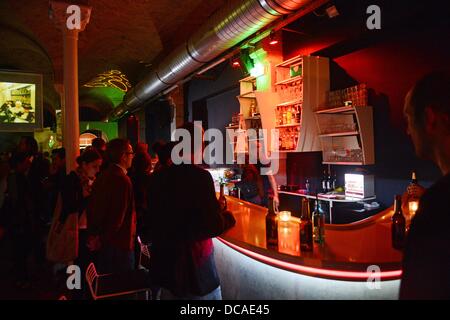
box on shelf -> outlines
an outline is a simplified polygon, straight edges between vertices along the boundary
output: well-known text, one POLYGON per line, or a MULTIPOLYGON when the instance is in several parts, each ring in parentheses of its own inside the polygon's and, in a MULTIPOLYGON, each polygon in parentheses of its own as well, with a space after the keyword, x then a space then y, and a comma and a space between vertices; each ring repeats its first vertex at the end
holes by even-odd
POLYGON ((300 64, 296 66, 291 66, 289 72, 290 70, 290 76, 291 78, 297 76, 301 76, 302 74, 302 65, 300 64))

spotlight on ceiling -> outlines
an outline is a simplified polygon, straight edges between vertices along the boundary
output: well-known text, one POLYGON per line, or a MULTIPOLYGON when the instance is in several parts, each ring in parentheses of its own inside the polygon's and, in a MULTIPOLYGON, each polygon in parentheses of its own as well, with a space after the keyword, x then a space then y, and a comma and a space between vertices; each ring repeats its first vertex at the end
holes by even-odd
POLYGON ((272 45, 276 45, 280 42, 279 41, 273 32, 271 32, 269 38, 269 44, 272 45))
POLYGON ((236 58, 232 60, 231 63, 232 67, 237 69, 238 68, 242 67, 241 66, 241 62, 240 64, 239 58, 236 58))
POLYGON ((326 11, 326 13, 330 19, 335 17, 339 15, 340 14, 335 5, 334 5, 327 7, 325 11, 326 11))

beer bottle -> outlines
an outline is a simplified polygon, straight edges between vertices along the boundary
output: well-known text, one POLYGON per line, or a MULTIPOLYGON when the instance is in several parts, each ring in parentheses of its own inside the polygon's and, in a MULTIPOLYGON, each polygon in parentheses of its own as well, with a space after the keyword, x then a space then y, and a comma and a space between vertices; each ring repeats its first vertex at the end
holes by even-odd
POLYGON ((327 174, 327 178, 326 182, 327 192, 333 191, 334 189, 332 185, 333 181, 332 180, 331 174, 329 171, 327 174))
POLYGON ((316 195, 315 206, 313 213, 313 236, 314 242, 321 244, 323 244, 325 240, 324 228, 325 226, 325 217, 317 196, 316 195))
POLYGON ((267 248, 274 249, 278 249, 278 217, 274 211, 273 206, 273 198, 271 195, 268 200, 268 212, 266 216, 266 240, 267 248))
POLYGON ((332 190, 335 190, 337 187, 337 175, 335 171, 332 179, 331 186, 332 190))
POLYGON ((313 251, 313 229, 310 212, 309 200, 302 197, 302 204, 300 220, 300 251, 313 251))
POLYGON ((324 193, 328 192, 327 187, 328 183, 327 180, 327 176, 326 171, 325 169, 323 172, 323 177, 321 182, 322 188, 322 192, 324 193))
POLYGON ((392 217, 392 244, 393 248, 400 250, 404 247, 406 235, 406 221, 403 215, 401 207, 401 195, 396 195, 395 198, 394 209, 394 213, 392 217))
MULTIPOLYGON (((409 213, 410 215, 414 215, 418 208, 419 204, 419 198, 415 195, 408 192, 408 205, 409 213)), ((415 171, 412 171, 412 178, 408 188, 408 190, 412 187, 418 185, 418 183, 415 171)))
POLYGON ((218 200, 220 205, 221 210, 224 211, 227 209, 227 202, 226 198, 224 194, 224 184, 221 183, 220 186, 220 195, 218 200))

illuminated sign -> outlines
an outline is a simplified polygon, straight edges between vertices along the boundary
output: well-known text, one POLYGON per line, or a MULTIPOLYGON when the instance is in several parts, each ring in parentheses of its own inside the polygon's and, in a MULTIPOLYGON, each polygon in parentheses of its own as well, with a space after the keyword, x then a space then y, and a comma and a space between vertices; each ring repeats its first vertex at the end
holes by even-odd
POLYGON ((106 72, 105 72, 98 75, 93 79, 84 85, 84 87, 98 88, 103 87, 115 88, 120 90, 126 93, 130 87, 131 89, 131 85, 126 77, 121 71, 115 70, 111 70, 106 72))

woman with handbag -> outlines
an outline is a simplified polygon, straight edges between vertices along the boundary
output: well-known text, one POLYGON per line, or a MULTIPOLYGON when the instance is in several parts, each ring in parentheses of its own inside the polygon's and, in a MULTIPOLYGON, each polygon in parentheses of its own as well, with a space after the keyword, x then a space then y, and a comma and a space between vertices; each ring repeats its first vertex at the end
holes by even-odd
POLYGON ((102 162, 102 157, 95 149, 86 149, 77 159, 78 167, 67 175, 62 186, 56 205, 47 245, 47 258, 51 261, 68 265, 73 263, 79 266, 83 275, 86 268, 89 262, 89 251, 86 246, 87 232, 86 208, 90 197, 92 183, 100 169, 102 162))

